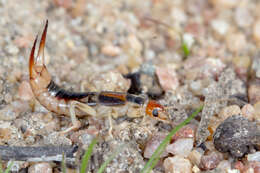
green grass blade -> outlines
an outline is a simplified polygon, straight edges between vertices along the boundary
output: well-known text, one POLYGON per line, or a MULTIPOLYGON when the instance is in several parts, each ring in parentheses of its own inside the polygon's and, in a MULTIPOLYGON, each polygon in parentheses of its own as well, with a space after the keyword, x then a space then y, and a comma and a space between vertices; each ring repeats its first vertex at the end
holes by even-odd
POLYGON ((124 145, 120 145, 118 149, 114 152, 113 151, 113 155, 112 153, 110 157, 109 155, 109 158, 102 164, 97 173, 103 173, 103 172, 108 164, 115 158, 124 147, 124 145))
POLYGON ((187 58, 189 56, 190 52, 190 51, 186 42, 183 41, 182 45, 182 49, 184 54, 184 57, 187 58))
POLYGON ((182 122, 175 127, 165 138, 161 143, 154 153, 153 153, 151 157, 144 167, 141 171, 141 173, 149 173, 156 165, 160 158, 160 156, 163 152, 170 141, 173 135, 180 129, 187 124, 203 109, 203 105, 196 110, 196 111, 192 113, 192 115, 182 122))
POLYGON ((95 137, 91 142, 89 146, 88 147, 88 148, 84 154, 81 165, 80 173, 85 173, 88 165, 89 160, 92 154, 92 152, 96 143, 97 143, 97 139, 95 137))
POLYGON ((61 165, 62 173, 66 173, 67 172, 66 169, 66 164, 64 163, 66 163, 65 159, 66 161, 64 153, 62 153, 62 161, 61 165))
POLYGON ((6 170, 5 169, 4 173, 9 173, 10 170, 13 165, 14 162, 12 161, 8 166, 6 170))
POLYGON ((0 173, 3 173, 2 162, 1 157, 0 160, 0 173))

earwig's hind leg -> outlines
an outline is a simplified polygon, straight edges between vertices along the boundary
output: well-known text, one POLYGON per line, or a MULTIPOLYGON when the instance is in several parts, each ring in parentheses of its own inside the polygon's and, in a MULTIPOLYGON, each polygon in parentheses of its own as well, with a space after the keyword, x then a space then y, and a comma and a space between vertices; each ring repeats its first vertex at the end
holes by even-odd
POLYGON ((113 128, 112 115, 109 115, 108 117, 109 121, 109 125, 110 125, 108 133, 109 133, 110 137, 114 138, 113 137, 113 133, 112 135, 113 128))
POLYGON ((69 128, 61 132, 61 134, 65 134, 78 129, 81 127, 81 123, 80 122, 77 118, 75 112, 75 108, 76 108, 84 112, 89 115, 94 116, 96 116, 96 111, 92 108, 86 104, 81 103, 77 101, 72 101, 70 105, 70 115, 72 123, 72 127, 69 128))

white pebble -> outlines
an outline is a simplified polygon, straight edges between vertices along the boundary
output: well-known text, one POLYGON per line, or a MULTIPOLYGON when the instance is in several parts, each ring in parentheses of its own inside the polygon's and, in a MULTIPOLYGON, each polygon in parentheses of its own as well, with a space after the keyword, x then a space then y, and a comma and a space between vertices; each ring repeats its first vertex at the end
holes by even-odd
POLYGON ((50 163, 37 163, 31 166, 30 167, 28 171, 30 173, 52 173, 52 165, 51 167, 50 163))
POLYGON ((222 35, 222 36, 226 34, 229 28, 229 26, 227 22, 223 20, 217 19, 216 19, 211 22, 211 26, 214 31, 220 35, 222 35))
POLYGON ((192 34, 186 33, 183 35, 183 42, 186 43, 187 47, 190 48, 191 48, 194 42, 194 39, 192 34))
POLYGON ((255 161, 260 162, 260 151, 256 152, 252 154, 248 154, 247 156, 247 160, 250 161, 255 161))
POLYGON ((177 155, 173 157, 167 157, 169 158, 165 159, 163 165, 166 173, 192 173, 192 165, 189 160, 186 159, 180 156, 177 155))
POLYGON ((175 155, 179 155, 185 157, 187 157, 191 151, 193 147, 193 138, 181 138, 179 139, 172 144, 171 144, 166 147, 166 151, 170 153, 175 155))

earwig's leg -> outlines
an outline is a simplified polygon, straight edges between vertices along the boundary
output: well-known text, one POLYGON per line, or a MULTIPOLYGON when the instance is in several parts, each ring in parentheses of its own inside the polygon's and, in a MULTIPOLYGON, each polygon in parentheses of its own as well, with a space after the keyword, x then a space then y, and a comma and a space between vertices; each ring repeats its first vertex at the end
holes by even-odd
POLYGON ((108 117, 109 121, 109 125, 110 125, 109 129, 109 133, 110 137, 114 138, 113 137, 113 133, 112 135, 113 127, 112 117, 110 114, 108 117))
POLYGON ((90 106, 86 104, 76 101, 73 101, 70 103, 76 106, 73 106, 84 112, 88 115, 95 116, 96 116, 96 112, 95 109, 94 109, 90 106))
POLYGON ((96 115, 96 111, 94 109, 87 105, 79 102, 77 101, 72 101, 70 105, 70 115, 72 123, 72 127, 69 128, 61 132, 63 134, 70 133, 68 132, 74 131, 80 128, 81 127, 81 123, 80 122, 77 118, 75 112, 75 108, 77 108, 89 115, 94 116, 96 115))

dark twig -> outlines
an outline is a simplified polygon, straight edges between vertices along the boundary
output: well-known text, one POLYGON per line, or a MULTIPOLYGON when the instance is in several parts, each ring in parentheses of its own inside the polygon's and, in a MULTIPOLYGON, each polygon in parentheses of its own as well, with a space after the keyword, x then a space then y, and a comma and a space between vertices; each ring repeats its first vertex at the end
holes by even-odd
POLYGON ((76 146, 38 146, 30 147, 10 146, 0 146, 0 156, 2 160, 6 160, 27 161, 33 162, 50 161, 62 161, 62 156, 63 152, 66 157, 66 161, 71 163, 75 162, 75 156, 74 156, 78 149, 78 147, 76 146))

